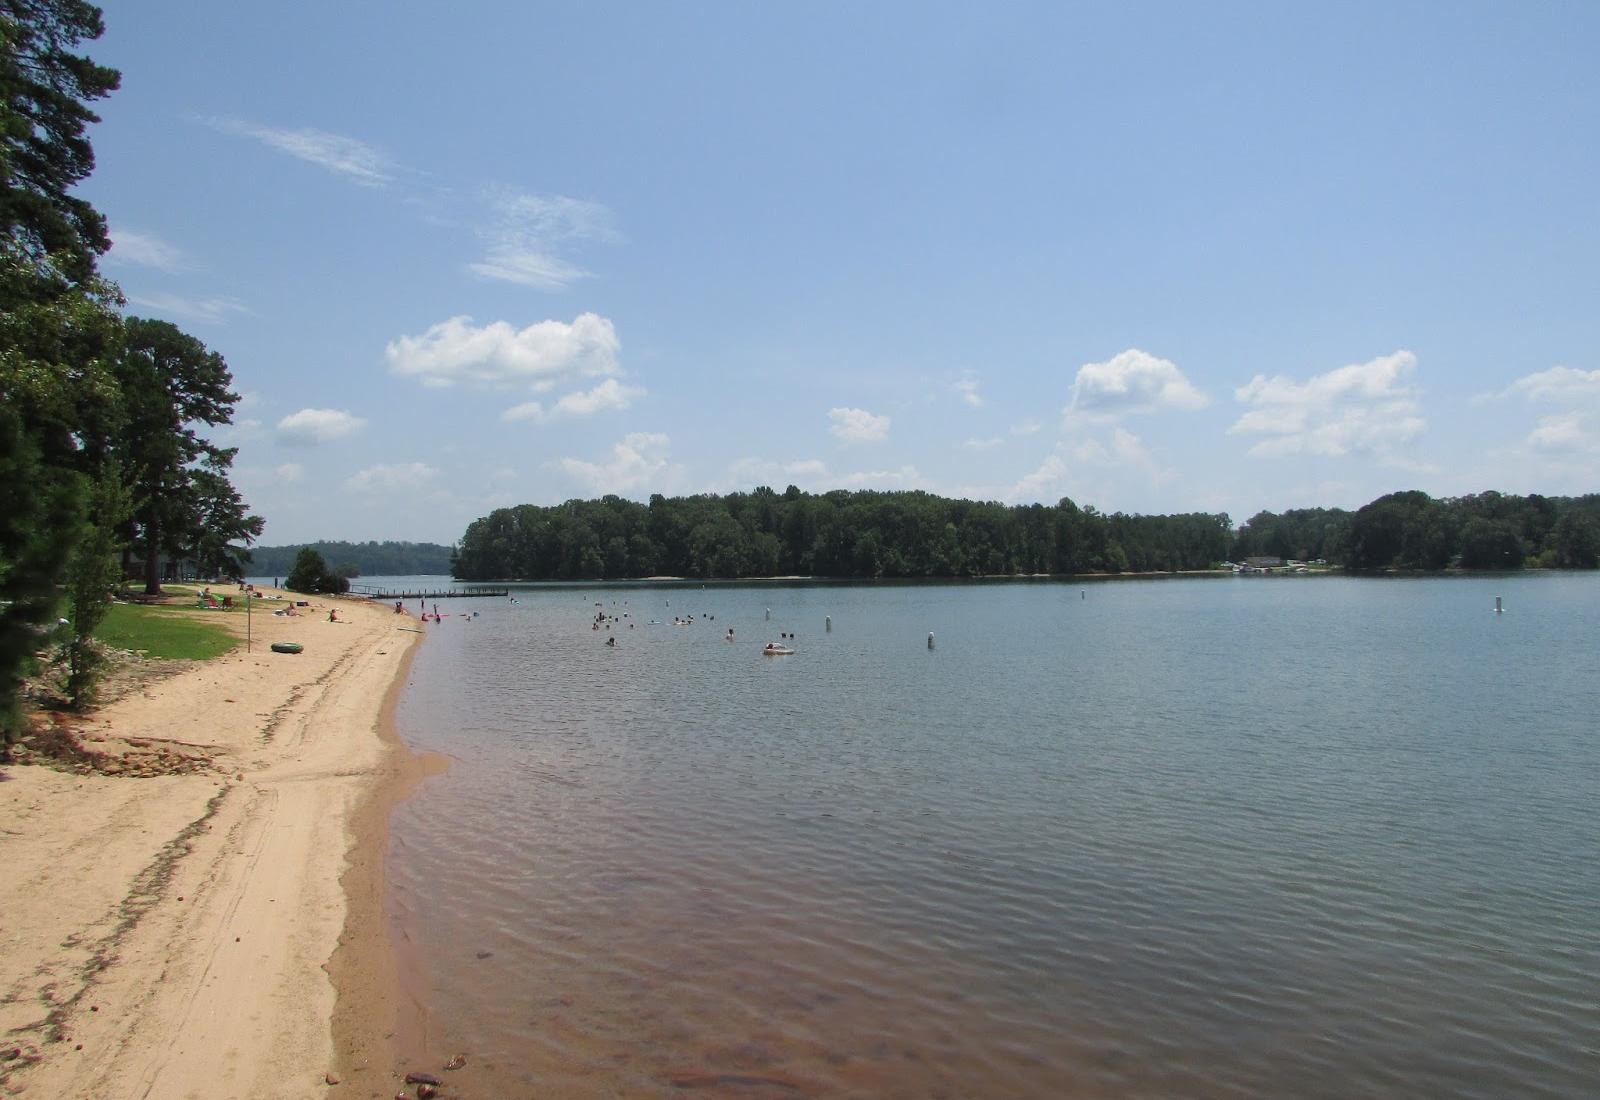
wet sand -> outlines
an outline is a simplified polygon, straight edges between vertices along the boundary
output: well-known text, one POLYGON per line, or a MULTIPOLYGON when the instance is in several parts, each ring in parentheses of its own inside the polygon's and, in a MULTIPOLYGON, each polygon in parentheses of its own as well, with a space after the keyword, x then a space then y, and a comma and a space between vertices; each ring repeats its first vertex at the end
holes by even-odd
MULTIPOLYGON (((0 767, 0 835, 10 886, 0 894, 0 1095, 151 1098, 365 1095, 394 1084, 404 1011, 383 908, 381 882, 388 810, 426 766, 398 743, 388 719, 419 634, 416 619, 364 601, 317 599, 311 613, 288 619, 269 614, 278 601, 261 601, 251 616, 253 644, 130 694, 73 726, 93 766, 81 774, 33 764, 0 767), (279 640, 303 643, 299 655, 273 654, 268 645, 279 640), (327 622, 329 605, 347 622, 327 622)), ((244 614, 212 612, 243 634, 244 614)))

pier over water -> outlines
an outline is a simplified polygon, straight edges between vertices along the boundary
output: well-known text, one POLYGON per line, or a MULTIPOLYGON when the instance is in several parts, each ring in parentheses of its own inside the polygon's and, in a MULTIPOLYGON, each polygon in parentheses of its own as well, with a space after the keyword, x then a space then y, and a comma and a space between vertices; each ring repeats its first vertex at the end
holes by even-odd
POLYGON ((401 586, 395 587, 356 583, 351 583, 348 594, 379 600, 410 599, 439 599, 473 597, 509 597, 509 587, 473 585, 454 587, 427 588, 401 586))

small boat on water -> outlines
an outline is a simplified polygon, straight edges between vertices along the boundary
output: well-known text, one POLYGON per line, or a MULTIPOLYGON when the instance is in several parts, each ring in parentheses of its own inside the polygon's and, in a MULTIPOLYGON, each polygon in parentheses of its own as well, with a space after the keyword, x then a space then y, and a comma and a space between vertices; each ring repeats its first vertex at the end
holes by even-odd
POLYGON ((764 647, 762 651, 764 655, 772 656, 779 655, 793 655, 796 651, 789 647, 768 642, 764 647))

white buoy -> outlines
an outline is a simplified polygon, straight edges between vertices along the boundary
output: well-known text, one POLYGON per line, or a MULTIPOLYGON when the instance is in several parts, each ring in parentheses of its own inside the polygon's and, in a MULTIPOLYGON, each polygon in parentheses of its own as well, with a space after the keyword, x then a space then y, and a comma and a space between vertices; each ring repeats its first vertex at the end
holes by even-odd
POLYGON ((771 616, 770 611, 770 607, 765 609, 765 618, 769 621, 771 616))
POLYGON ((1081 599, 1086 600, 1086 590, 1081 590, 1080 595, 1081 599))
POLYGON ((934 633, 930 631, 927 638, 927 646, 929 650, 935 649, 935 638, 934 633))
POLYGON ((1498 614, 1503 612, 1502 597, 1497 595, 1495 598, 1495 606, 1494 610, 1498 614))
POLYGON ((825 632, 831 632, 832 624, 831 616, 825 616, 825 632))

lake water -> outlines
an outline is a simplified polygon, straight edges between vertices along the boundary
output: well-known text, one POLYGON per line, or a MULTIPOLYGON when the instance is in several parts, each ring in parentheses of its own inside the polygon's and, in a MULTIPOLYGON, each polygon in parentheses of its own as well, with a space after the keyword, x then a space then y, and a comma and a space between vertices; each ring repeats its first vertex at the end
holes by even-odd
POLYGON ((454 760, 395 813, 390 872, 396 904, 427 962, 430 1050, 472 1059, 455 1078, 475 1095, 589 1097, 1591 1097, 1600 1089, 1600 575, 1442 579, 1255 578, 905 585, 534 586, 502 599, 453 600, 419 652, 397 716, 406 741, 454 760), (760 645, 792 630, 796 655, 764 658, 760 645), (592 625, 597 610, 618 616, 616 649, 592 625))

